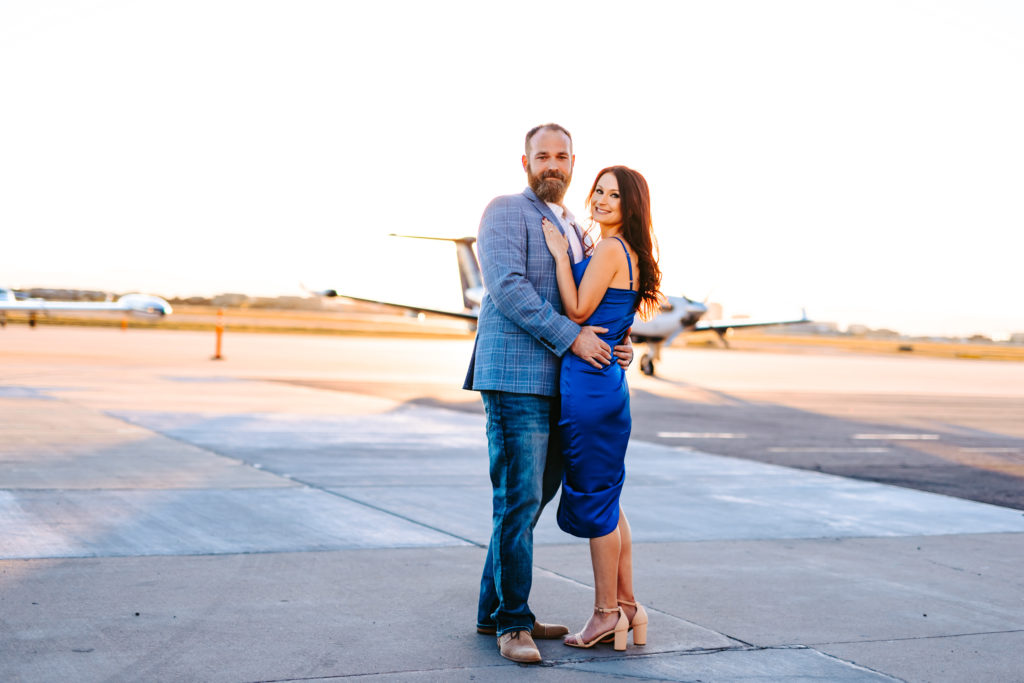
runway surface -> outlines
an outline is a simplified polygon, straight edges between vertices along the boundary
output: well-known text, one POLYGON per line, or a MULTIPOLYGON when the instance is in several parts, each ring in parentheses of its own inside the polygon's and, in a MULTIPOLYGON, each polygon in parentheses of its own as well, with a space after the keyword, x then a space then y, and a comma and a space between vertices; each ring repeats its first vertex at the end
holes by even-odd
MULTIPOLYGON (((8 327, 0 342, 0 680, 298 680, 360 675, 383 680, 518 680, 525 671, 496 656, 493 641, 472 632, 476 586, 489 532, 490 492, 479 398, 459 388, 471 345, 461 341, 230 334, 225 338, 223 361, 212 361, 213 335, 183 332, 8 327)), ((976 501, 1000 495, 1019 508, 1024 365, 968 361, 669 350, 655 379, 631 371, 635 428, 623 501, 634 528, 637 587, 652 615, 650 643, 618 655, 604 648, 580 653, 553 642, 540 643, 547 666, 527 673, 548 680, 826 680, 835 681, 1016 680, 1024 639, 1023 516, 1019 509, 976 501), (903 487, 860 480, 897 472, 907 475, 903 487), (842 478, 814 470, 850 468, 842 478)), ((538 528, 533 604, 545 619, 577 625, 593 600, 586 545, 561 533, 547 513, 538 528)))
MULTIPOLYGON (((634 439, 676 446, 945 494, 1024 510, 1024 363, 860 355, 823 350, 818 354, 672 349, 666 350, 656 378, 645 377, 634 368, 629 372, 634 439)), ((483 413, 482 405, 473 394, 460 390, 469 343, 435 342, 378 346, 364 358, 377 374, 373 381, 348 377, 295 378, 296 384, 380 396, 413 403, 483 413)), ((350 372, 366 367, 356 362, 350 372)))

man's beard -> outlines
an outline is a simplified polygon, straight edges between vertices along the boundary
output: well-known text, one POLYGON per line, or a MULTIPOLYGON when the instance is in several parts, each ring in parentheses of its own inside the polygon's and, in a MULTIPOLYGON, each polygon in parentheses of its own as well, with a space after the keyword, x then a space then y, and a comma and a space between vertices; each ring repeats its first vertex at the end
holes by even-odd
POLYGON ((571 175, 567 175, 557 170, 547 170, 539 176, 533 174, 532 170, 528 169, 528 181, 531 188, 541 200, 547 202, 560 203, 564 197, 571 179, 571 175))

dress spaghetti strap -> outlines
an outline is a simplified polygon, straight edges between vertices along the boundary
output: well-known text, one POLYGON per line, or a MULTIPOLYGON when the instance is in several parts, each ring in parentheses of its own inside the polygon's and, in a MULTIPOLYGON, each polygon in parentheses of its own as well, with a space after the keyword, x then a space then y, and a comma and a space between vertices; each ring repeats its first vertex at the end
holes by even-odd
POLYGON ((625 253, 627 260, 627 264, 629 268, 629 276, 630 280, 629 289, 633 291, 633 275, 632 271, 631 258, 623 240, 619 236, 614 236, 615 239, 619 241, 625 253))

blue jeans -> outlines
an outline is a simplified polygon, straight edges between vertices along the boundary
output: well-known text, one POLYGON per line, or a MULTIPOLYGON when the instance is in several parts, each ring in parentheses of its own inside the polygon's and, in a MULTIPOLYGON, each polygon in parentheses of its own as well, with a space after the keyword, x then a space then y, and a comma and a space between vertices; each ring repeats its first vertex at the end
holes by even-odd
POLYGON ((545 505, 553 498, 562 481, 563 463, 558 436, 560 398, 484 390, 482 396, 487 418, 487 432, 491 482, 493 489, 492 514, 492 532, 482 576, 477 618, 478 626, 496 628, 498 635, 515 630, 532 630, 535 618, 528 605, 532 581, 533 553, 533 530, 545 505))

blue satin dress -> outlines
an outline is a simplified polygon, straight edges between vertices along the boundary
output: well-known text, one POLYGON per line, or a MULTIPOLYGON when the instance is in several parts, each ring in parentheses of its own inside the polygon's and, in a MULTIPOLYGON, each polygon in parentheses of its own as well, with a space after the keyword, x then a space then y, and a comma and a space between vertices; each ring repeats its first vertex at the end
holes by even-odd
MULTIPOLYGON (((619 498, 625 475, 624 458, 631 430, 629 393, 624 371, 616 361, 599 370, 570 352, 563 355, 560 374, 561 416, 559 425, 565 464, 557 521, 561 529, 577 537, 594 538, 606 535, 616 529, 619 519, 619 498)), ((599 336, 611 347, 620 344, 634 319, 639 294, 632 290, 633 280, 632 266, 627 252, 631 289, 608 288, 601 301, 585 324, 604 327, 609 331, 599 336)), ((589 257, 572 266, 574 279, 578 287, 589 261, 589 257)))

